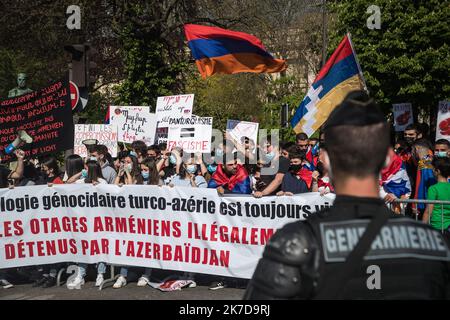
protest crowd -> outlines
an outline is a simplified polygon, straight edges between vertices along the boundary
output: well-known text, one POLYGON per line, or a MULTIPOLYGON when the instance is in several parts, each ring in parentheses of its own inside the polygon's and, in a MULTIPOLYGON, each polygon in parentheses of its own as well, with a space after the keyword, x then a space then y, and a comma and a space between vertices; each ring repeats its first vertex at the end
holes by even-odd
MULTIPOLYGON (((281 142, 278 146, 268 137, 258 144, 247 136, 236 142, 227 131, 222 142, 208 157, 198 154, 190 154, 177 147, 168 151, 166 143, 147 145, 142 141, 134 141, 129 149, 123 144, 116 158, 112 157, 107 147, 94 141, 86 145, 88 157, 73 154, 67 157, 64 163, 59 163, 55 156, 46 156, 39 159, 27 159, 21 149, 15 150, 17 165, 13 171, 4 166, 0 166, 0 188, 16 188, 33 185, 78 184, 153 185, 174 187, 178 186, 194 188, 215 188, 219 195, 244 194, 258 198, 269 196, 290 196, 301 193, 318 192, 322 195, 334 192, 329 172, 324 171, 322 152, 327 147, 322 134, 318 138, 310 138, 304 133, 296 134, 296 141, 281 142)), ((385 167, 380 176, 380 196, 397 214, 412 215, 411 207, 394 201, 398 199, 450 200, 450 142, 445 139, 438 140, 432 145, 419 125, 412 124, 407 127, 403 134, 393 144, 385 167)), ((63 264, 40 266, 16 269, 1 269, 0 276, 3 287, 10 287, 17 272, 28 275, 36 287, 51 287, 56 285, 56 274, 63 264)), ((444 206, 443 214, 438 206, 418 204, 419 219, 450 235, 450 208, 444 206)), ((84 284, 88 265, 79 263, 77 277, 67 284, 68 288, 78 288, 84 284)), ((120 288, 126 285, 129 267, 122 266, 113 288, 120 288)), ((152 269, 142 267, 137 286, 145 286, 150 282, 152 269)), ((106 266, 103 262, 96 265, 97 277, 94 284, 99 287, 105 278, 106 266)), ((213 283, 212 289, 225 287, 224 278, 213 283)), ((179 277, 192 280, 194 286, 195 274, 185 272, 179 277)))

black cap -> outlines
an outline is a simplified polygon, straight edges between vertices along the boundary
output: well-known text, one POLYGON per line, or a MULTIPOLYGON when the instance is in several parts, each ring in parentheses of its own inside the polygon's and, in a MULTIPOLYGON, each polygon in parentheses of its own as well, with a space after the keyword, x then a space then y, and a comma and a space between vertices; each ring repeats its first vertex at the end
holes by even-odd
POLYGON ((336 107, 330 114, 324 125, 322 131, 332 127, 347 125, 352 126, 366 126, 386 122, 384 115, 379 109, 375 102, 371 99, 369 97, 365 91, 353 91, 348 94, 341 104, 336 107))

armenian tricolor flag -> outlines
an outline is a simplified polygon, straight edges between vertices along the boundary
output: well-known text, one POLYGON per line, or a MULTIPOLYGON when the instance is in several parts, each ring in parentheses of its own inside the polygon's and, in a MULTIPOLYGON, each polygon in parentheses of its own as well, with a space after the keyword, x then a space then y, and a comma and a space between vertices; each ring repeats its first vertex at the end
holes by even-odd
POLYGON ((185 35, 200 73, 205 78, 214 74, 231 74, 244 72, 261 73, 271 73, 284 71, 287 67, 285 60, 276 59, 267 51, 260 40, 254 36, 246 33, 227 30, 222 28, 189 24, 184 25, 185 35))
POLYGON ((346 35, 332 55, 321 70, 314 81, 307 94, 297 109, 294 116, 291 121, 291 125, 296 133, 303 132, 310 136, 324 123, 333 109, 340 104, 347 94, 352 91, 365 89, 365 85, 360 67, 351 43, 350 36, 346 35))
POLYGON ((230 177, 226 175, 222 168, 222 165, 218 165, 216 171, 212 176, 208 184, 208 188, 217 188, 221 185, 226 191, 224 192, 228 193, 249 194, 251 193, 250 179, 246 170, 242 165, 238 165, 236 174, 230 177))

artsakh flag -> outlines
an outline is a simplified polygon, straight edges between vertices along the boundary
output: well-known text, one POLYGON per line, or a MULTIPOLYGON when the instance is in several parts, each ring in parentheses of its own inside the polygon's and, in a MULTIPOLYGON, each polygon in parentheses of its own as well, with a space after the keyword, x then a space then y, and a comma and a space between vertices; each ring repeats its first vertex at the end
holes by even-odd
POLYGON ((244 72, 261 73, 271 73, 284 71, 287 67, 285 60, 275 59, 265 48, 260 40, 254 36, 246 33, 227 30, 222 28, 190 24, 186 24, 184 27, 186 38, 198 68, 203 78, 216 74, 232 74, 244 72))
POLYGON ((333 109, 340 104, 347 94, 354 90, 361 90, 365 88, 363 77, 357 61, 356 56, 351 43, 349 35, 346 35, 319 73, 314 81, 307 94, 297 109, 294 116, 291 121, 291 125, 296 133, 304 132, 310 137, 325 121, 333 109))

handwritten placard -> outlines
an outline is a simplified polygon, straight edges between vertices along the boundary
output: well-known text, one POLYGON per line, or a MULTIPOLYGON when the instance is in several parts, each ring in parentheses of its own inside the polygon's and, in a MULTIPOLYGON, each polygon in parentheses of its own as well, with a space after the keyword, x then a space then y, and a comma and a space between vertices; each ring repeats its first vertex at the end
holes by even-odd
POLYGON ((166 96, 162 97, 158 97, 157 101, 156 112, 159 129, 160 128, 169 126, 169 119, 172 117, 183 117, 190 118, 192 114, 193 105, 194 99, 194 94, 185 94, 187 95, 166 96))
POLYGON ((87 157, 87 151, 86 147, 82 144, 83 140, 90 139, 94 139, 98 140, 98 144, 105 145, 112 157, 117 157, 117 126, 100 124, 77 124, 75 126, 74 153, 79 155, 82 157, 87 157))
POLYGON ((110 116, 110 124, 116 126, 118 131, 118 142, 131 143, 137 140, 143 140, 147 145, 151 145, 155 143, 156 122, 156 115, 150 112, 149 106, 110 106, 109 114, 110 116))

